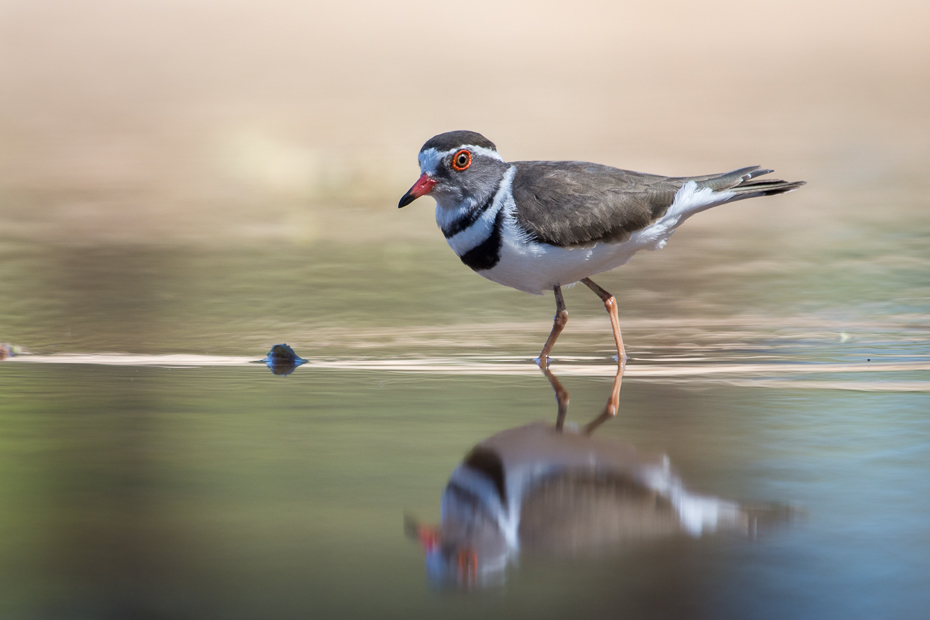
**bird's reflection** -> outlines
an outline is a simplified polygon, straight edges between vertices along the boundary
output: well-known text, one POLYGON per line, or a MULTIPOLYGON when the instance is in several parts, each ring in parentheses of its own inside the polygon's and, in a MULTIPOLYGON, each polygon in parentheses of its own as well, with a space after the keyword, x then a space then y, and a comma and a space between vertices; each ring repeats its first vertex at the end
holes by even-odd
POLYGON ((540 422, 503 431, 475 445, 452 474, 442 496, 440 525, 431 527, 408 517, 404 526, 408 535, 420 541, 425 551, 428 576, 435 584, 471 587, 503 582, 507 568, 522 553, 557 556, 599 553, 626 542, 678 535, 698 536, 726 530, 753 536, 758 526, 785 518, 788 510, 778 506, 752 507, 687 491, 665 456, 642 454, 633 445, 591 437, 596 428, 615 414, 623 369, 618 370, 604 413, 579 429, 564 429, 569 394, 550 370, 543 371, 557 394, 558 414, 555 426, 540 422))

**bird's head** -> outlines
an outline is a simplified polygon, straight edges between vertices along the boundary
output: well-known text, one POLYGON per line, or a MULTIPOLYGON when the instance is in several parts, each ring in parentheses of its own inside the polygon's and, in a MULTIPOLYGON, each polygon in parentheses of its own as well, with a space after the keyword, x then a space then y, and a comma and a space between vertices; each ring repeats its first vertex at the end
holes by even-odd
POLYGON ((420 178, 400 200, 398 207, 402 208, 424 195, 432 195, 440 205, 457 205, 467 199, 481 200, 496 190, 508 166, 498 153, 495 145, 479 133, 461 130, 440 134, 427 141, 421 149, 418 156, 421 174, 420 178))
POLYGON ((508 547, 500 532, 493 523, 444 517, 442 525, 434 526, 421 523, 410 515, 406 515, 404 524, 407 537, 419 542, 424 552, 427 575, 433 585, 442 588, 454 588, 469 589, 503 583, 505 569, 515 554, 514 550, 508 547))

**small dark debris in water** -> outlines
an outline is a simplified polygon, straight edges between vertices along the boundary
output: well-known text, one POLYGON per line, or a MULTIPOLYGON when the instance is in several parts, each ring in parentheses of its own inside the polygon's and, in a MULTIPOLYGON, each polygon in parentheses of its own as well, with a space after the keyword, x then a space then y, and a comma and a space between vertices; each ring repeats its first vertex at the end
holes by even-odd
POLYGON ((299 366, 308 361, 299 357, 289 345, 285 344, 278 344, 273 346, 266 356, 264 361, 269 369, 276 375, 289 375, 299 366))
POLYGON ((871 359, 869 358, 867 358, 867 362, 871 362, 871 359))
POLYGON ((298 356, 292 348, 286 344, 278 344, 273 346, 266 356, 266 361, 301 363, 306 361, 298 356))

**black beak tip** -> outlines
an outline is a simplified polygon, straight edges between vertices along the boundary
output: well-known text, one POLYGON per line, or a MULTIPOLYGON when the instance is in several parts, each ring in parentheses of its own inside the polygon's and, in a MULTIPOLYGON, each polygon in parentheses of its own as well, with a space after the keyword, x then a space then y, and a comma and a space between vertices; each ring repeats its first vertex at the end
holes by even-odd
POLYGON ((408 193, 403 196, 399 201, 398 208, 402 208, 408 205, 414 201, 417 197, 408 193))

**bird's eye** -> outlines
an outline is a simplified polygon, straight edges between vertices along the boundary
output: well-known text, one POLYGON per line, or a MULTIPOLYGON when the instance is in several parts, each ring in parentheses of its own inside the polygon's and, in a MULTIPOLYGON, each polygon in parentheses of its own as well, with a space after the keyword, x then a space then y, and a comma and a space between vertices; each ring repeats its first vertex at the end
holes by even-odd
POLYGON ((468 150, 462 149, 455 153, 452 159, 452 167, 457 171, 463 171, 469 167, 471 163, 471 154, 468 150))

